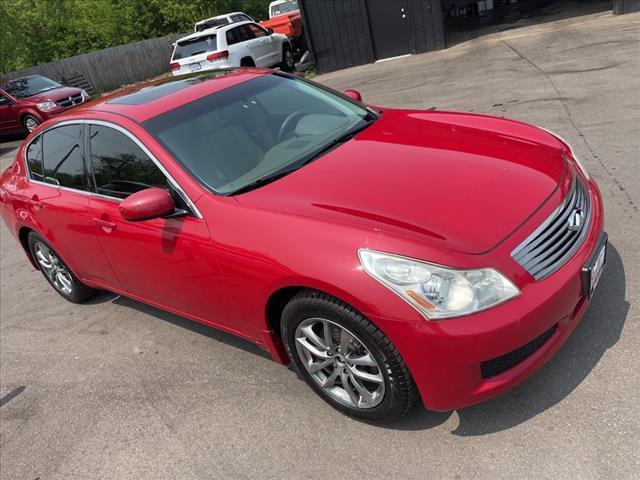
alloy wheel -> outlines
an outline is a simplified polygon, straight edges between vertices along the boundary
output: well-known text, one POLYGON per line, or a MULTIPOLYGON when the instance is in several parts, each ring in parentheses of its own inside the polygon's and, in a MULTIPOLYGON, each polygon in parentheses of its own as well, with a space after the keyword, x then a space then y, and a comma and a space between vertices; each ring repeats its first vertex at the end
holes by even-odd
POLYGON ((344 405, 361 409, 370 409, 380 404, 384 398, 385 382, 380 365, 358 337, 338 324, 323 318, 311 318, 303 321, 297 326, 295 334, 295 346, 303 365, 315 383, 331 397, 344 405))
POLYGON ((292 70, 294 68, 294 64, 293 55, 291 51, 292 50, 287 49, 285 52, 285 63, 287 67, 287 68, 292 70))
POLYGON ((54 287, 59 291, 65 295, 70 295, 73 291, 73 281, 70 273, 66 266, 62 264, 56 254, 47 246, 41 242, 36 242, 33 246, 37 262, 40 266, 54 287))
POLYGON ((33 132, 37 127, 38 126, 38 122, 34 119, 30 117, 25 119, 25 125, 27 129, 29 132, 33 132))

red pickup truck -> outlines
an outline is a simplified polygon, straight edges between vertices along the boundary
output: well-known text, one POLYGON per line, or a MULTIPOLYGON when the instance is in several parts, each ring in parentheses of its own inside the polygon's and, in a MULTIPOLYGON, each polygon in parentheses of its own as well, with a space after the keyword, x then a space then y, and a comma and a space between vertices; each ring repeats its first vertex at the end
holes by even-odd
POLYGON ((302 20, 297 0, 275 0, 269 4, 269 19, 260 23, 263 27, 272 29, 276 32, 286 35, 292 39, 296 39, 302 36, 303 31, 302 20))

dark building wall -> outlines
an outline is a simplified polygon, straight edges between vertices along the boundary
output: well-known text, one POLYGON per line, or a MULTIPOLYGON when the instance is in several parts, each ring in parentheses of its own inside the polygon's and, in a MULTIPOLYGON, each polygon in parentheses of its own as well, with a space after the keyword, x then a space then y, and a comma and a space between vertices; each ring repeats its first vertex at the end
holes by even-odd
MULTIPOLYGON (((367 3, 378 0, 299 0, 308 44, 315 57, 316 67, 319 72, 326 72, 372 62, 376 60, 369 17, 370 13, 367 3)), ((405 5, 407 10, 410 45, 405 53, 415 53, 444 48, 445 46, 440 0, 395 0, 400 5, 405 5)))
POLYGON ((633 12, 640 11, 640 0, 613 0, 613 14, 620 14, 629 13, 633 12))

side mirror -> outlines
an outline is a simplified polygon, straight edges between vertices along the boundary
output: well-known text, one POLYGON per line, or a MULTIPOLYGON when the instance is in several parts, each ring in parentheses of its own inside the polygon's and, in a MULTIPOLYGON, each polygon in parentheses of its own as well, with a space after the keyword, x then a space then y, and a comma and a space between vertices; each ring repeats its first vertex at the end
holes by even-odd
POLYGON ((161 217, 173 213, 175 206, 174 201, 170 194, 165 190, 153 187, 145 189, 132 194, 125 199, 120 203, 119 210, 121 215, 125 220, 132 221, 138 221, 161 217))
POLYGON ((3 96, 0 96, 0 106, 9 106, 13 104, 13 103, 10 99, 3 96))
POLYGON ((349 89, 344 91, 344 94, 352 99, 353 99, 359 102, 362 102, 362 97, 359 91, 351 89, 349 89))
POLYGON ((267 28, 266 31, 267 31, 267 35, 272 35, 274 32, 273 28, 267 28))

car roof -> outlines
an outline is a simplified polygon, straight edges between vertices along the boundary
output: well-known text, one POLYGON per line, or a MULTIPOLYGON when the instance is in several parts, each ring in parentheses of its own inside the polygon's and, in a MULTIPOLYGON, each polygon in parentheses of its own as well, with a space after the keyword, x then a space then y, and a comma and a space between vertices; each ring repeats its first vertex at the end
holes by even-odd
POLYGON ((202 20, 196 23, 196 25, 220 18, 226 18, 235 15, 242 15, 249 16, 242 12, 230 12, 232 13, 228 13, 219 15, 202 20))
POLYGON ((226 32, 229 29, 245 24, 255 24, 255 22, 249 21, 243 21, 241 22, 236 22, 218 26, 216 26, 200 31, 192 33, 181 38, 175 41, 176 43, 187 40, 192 40, 201 37, 213 34, 226 32))
POLYGON ((99 99, 75 108, 73 113, 67 116, 81 117, 85 114, 91 112, 99 112, 112 113, 124 116, 139 123, 195 100, 273 72, 269 69, 249 68, 231 68, 229 69, 212 70, 136 84, 99 99))

